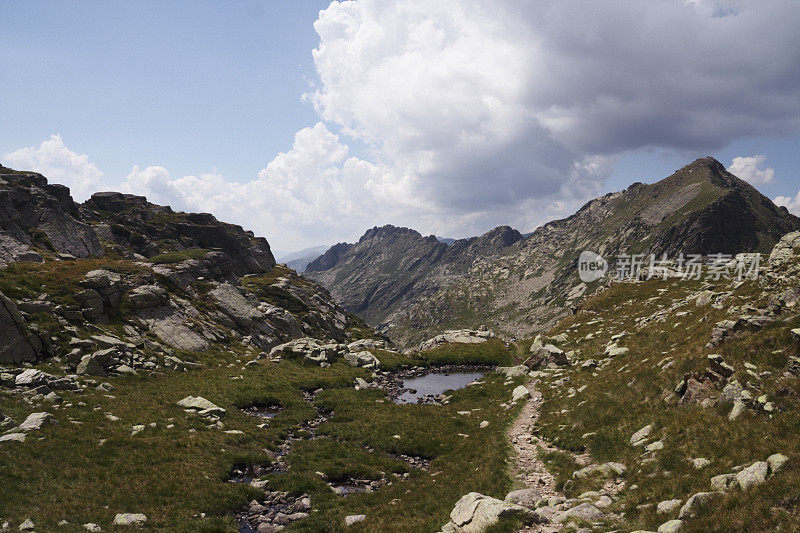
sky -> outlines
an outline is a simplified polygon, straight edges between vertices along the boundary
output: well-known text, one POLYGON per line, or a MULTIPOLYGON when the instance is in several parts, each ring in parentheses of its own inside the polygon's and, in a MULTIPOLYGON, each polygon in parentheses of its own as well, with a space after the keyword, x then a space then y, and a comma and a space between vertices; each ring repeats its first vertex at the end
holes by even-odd
POLYGON ((569 215, 589 199, 640 181, 655 182, 697 158, 711 155, 779 204, 800 215, 800 1, 656 0, 651 1, 475 0, 232 1, 82 2, 0 0, 0 82, 0 117, 0 162, 12 168, 40 171, 53 182, 67 184, 78 202, 103 189, 134 193, 177 210, 210 212, 266 237, 275 249, 287 251, 357 239, 369 227, 391 223, 446 237, 474 236, 504 223, 526 232, 547 221, 569 215))

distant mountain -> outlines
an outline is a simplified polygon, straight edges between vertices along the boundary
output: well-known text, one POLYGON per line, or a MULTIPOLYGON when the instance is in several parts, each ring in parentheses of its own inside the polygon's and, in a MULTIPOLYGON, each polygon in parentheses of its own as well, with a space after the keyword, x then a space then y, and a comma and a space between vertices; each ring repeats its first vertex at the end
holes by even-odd
POLYGON ((339 243, 308 266, 305 275, 322 283, 347 310, 358 314, 400 343, 416 342, 448 327, 474 327, 484 323, 504 335, 522 336, 546 329, 567 314, 577 299, 598 289, 602 282, 582 283, 577 276, 577 259, 582 250, 593 250, 611 261, 622 252, 666 254, 672 258, 681 253, 709 253, 768 252, 783 234, 800 228, 799 219, 729 172, 716 160, 709 157, 695 161, 655 184, 634 183, 628 189, 591 200, 572 216, 543 225, 527 237, 508 227, 501 226, 480 237, 458 240, 449 246, 433 236, 425 237, 411 229, 386 226, 369 230, 356 244, 339 243))
POLYGON ((280 254, 276 253, 276 261, 285 264, 290 268, 298 272, 303 272, 309 263, 316 259, 328 250, 330 248, 324 244, 320 246, 310 247, 294 252, 281 252, 280 254))
POLYGON ((450 238, 441 237, 437 236, 436 239, 440 242, 447 244, 448 246, 454 244, 456 241, 456 239, 450 238))

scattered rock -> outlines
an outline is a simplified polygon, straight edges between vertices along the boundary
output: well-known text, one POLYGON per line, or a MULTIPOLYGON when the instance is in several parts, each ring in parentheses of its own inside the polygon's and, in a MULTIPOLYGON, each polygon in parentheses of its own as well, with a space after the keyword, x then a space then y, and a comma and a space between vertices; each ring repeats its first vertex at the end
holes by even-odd
POLYGON ((603 512, 594 505, 594 504, 586 502, 587 503, 582 503, 559 514, 553 519, 553 522, 561 524, 568 520, 574 518, 589 521, 596 520, 604 516, 603 512))
POLYGON ((670 513, 676 510, 680 507, 683 502, 681 499, 672 499, 657 503, 657 513, 661 514, 665 514, 670 513))
POLYGON ((345 517, 345 526, 349 527, 357 523, 362 522, 366 520, 366 515, 362 514, 357 515, 350 515, 345 517))
POLYGON ((116 515, 114 519, 113 524, 119 526, 128 526, 143 527, 147 520, 146 515, 138 513, 122 513, 116 515))
POLYGON ((760 461, 742 470, 736 474, 736 480, 742 490, 746 490, 754 486, 765 483, 769 468, 768 462, 760 461))
POLYGON ((97 376, 103 377, 107 375, 101 364, 95 355, 86 355, 81 358, 76 370, 76 374, 80 375, 97 376))
POLYGON ((26 438, 25 433, 10 433, 0 436, 0 442, 25 442, 26 438))
POLYGON ((189 396, 176 403, 179 406, 191 410, 199 412, 201 414, 212 414, 215 416, 224 416, 226 413, 225 409, 217 406, 205 398, 199 396, 195 397, 189 396))
POLYGON ((735 401, 732 409, 728 417, 731 421, 736 419, 748 409, 745 403, 740 401, 735 401))
POLYGON ((529 368, 534 370, 542 368, 561 366, 569 366, 569 361, 564 351, 557 347, 551 344, 542 344, 538 342, 534 342, 531 347, 531 354, 524 364, 529 368))
POLYGON ((23 423, 18 427, 18 431, 27 432, 40 430, 44 426, 58 424, 55 418, 52 414, 45 412, 36 412, 38 413, 33 413, 27 417, 23 423))
POLYGON ((775 474, 782 470, 790 458, 780 453, 776 453, 768 457, 766 460, 767 464, 768 462, 770 474, 775 474))
POLYGON ((634 446, 638 446, 644 444, 647 438, 650 434, 653 428, 652 424, 649 424, 639 430, 632 435, 630 439, 630 444, 634 446))
POLYGON ((728 490, 736 481, 736 474, 721 474, 711 478, 711 486, 712 490, 719 492, 723 492, 728 490))
POLYGON ((660 525, 656 533, 679 533, 683 531, 683 527, 684 521, 677 519, 671 520, 660 525))
POLYGON ((518 385, 512 392, 512 402, 515 402, 519 400, 530 396, 530 391, 523 385, 518 385))
POLYGON ((518 366, 506 367, 497 367, 496 371, 503 374, 509 378, 524 376, 528 374, 529 370, 525 365, 516 365, 518 366))
POLYGON ((678 518, 682 520, 696 516, 700 509, 704 506, 723 495, 723 492, 702 492, 694 494, 690 497, 680 510, 678 518))

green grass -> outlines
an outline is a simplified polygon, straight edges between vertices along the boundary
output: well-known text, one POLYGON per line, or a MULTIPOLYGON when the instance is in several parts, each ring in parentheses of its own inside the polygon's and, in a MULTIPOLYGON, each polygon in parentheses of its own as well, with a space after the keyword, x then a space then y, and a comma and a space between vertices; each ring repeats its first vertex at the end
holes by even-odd
POLYGON ((13 299, 28 298, 34 298, 43 293, 47 294, 50 300, 59 303, 70 303, 75 292, 82 290, 78 283, 89 271, 97 269, 105 269, 120 273, 133 273, 140 272, 145 269, 129 262, 113 258, 98 258, 73 261, 51 261, 43 263, 20 262, 11 264, 0 270, 0 292, 13 299))
POLYGON ((207 249, 192 248, 178 251, 162 253, 149 258, 148 261, 155 264, 176 264, 189 259, 202 259, 210 251, 207 249))
POLYGON ((447 521, 450 510, 461 495, 474 490, 501 498, 512 487, 505 468, 509 450, 504 431, 518 411, 498 406, 509 399, 512 385, 503 385, 503 376, 490 373, 484 384, 455 392, 449 405, 395 405, 379 390, 354 390, 354 377, 367 377, 367 372, 338 362, 326 370, 289 361, 244 367, 227 351, 195 356, 207 366, 202 370, 141 377, 107 378, 116 389, 104 394, 91 388, 80 394, 65 392, 63 407, 34 408, 14 397, 0 395, 0 410, 19 421, 34 410, 49 410, 60 423, 29 435, 27 443, 0 446, 0 518, 17 524, 29 516, 41 530, 54 530, 58 521, 67 519, 73 526, 58 530, 81 531, 80 523, 97 522, 107 531, 116 512, 142 512, 148 516, 148 529, 176 531, 234 531, 233 513, 259 494, 249 486, 225 482, 233 466, 270 463, 267 451, 275 448, 287 434, 324 411, 330 418, 316 429, 320 439, 296 442, 288 474, 267 476, 273 489, 309 493, 315 510, 308 519, 293 524, 288 531, 339 531, 345 515, 365 513, 369 519, 352 531, 436 531, 447 521), (229 410, 223 428, 243 430, 245 435, 228 435, 183 412, 175 403, 187 395, 200 395, 229 410), (374 492, 338 497, 316 474, 319 470, 332 480, 390 478, 394 483, 374 492), (256 426, 264 421, 244 414, 237 407, 277 405, 284 407, 262 430, 256 426), (418 455, 433 460, 430 472, 412 470, 394 454, 418 455), (303 399, 302 391, 322 389, 313 406, 303 399), (132 425, 157 423, 132 437, 132 425), (476 409, 471 416, 458 415, 456 411, 476 409), (107 420, 106 411, 121 418, 117 422, 107 420), (487 428, 478 428, 482 419, 491 422, 487 428))
POLYGON ((715 322, 734 316, 725 311, 732 306, 763 305, 760 286, 749 281, 726 300, 724 309, 695 305, 694 300, 665 316, 638 328, 636 319, 666 308, 676 300, 701 289, 700 283, 653 281, 642 283, 616 285, 589 299, 577 314, 566 319, 549 334, 566 333, 570 340, 562 349, 579 351, 578 359, 603 359, 603 350, 613 334, 628 332, 618 343, 630 349, 629 353, 612 359, 607 367, 593 371, 573 366, 539 382, 544 398, 539 425, 540 434, 564 452, 546 455, 546 460, 569 497, 587 490, 596 490, 603 482, 595 479, 567 482, 578 468, 567 454, 588 452, 595 463, 618 461, 628 466, 627 486, 638 485, 638 490, 624 490, 615 508, 627 514, 620 528, 653 530, 673 516, 656 515, 654 508, 641 510, 636 507, 675 498, 686 499, 694 493, 710 490, 710 478, 778 452, 788 455, 793 465, 745 495, 737 490, 687 523, 685 531, 784 531, 800 529, 800 513, 792 502, 780 504, 794 493, 800 474, 800 425, 798 418, 799 379, 782 376, 789 356, 800 353, 788 330, 800 324, 799 317, 787 322, 778 321, 757 332, 746 332, 711 350, 705 349, 715 322), (684 373, 703 373, 708 366, 706 354, 719 353, 737 369, 734 377, 744 384, 748 381, 777 405, 775 415, 750 410, 733 422, 727 419, 731 406, 703 407, 697 404, 679 405, 671 392, 684 373), (630 435, 649 423, 654 426, 651 440, 662 439, 666 448, 652 454, 654 462, 642 463, 642 450, 630 446, 630 435), (771 376, 756 379, 746 373, 745 362, 755 364, 760 372, 771 372, 771 376), (695 469, 689 459, 701 457, 711 460, 711 464, 702 470, 695 469), (670 356, 674 362, 664 370, 657 364, 670 356), (678 318, 677 311, 689 313, 678 318), (591 332, 596 338, 584 339, 591 332))

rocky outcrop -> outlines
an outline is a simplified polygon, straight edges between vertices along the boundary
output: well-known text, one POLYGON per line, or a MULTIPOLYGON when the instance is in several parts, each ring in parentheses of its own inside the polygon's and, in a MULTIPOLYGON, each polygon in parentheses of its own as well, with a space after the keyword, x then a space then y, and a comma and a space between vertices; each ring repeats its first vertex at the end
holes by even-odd
POLYGON ((98 256, 103 254, 103 249, 96 234, 81 218, 77 207, 70 196, 69 189, 62 185, 48 184, 47 179, 37 173, 16 171, 0 166, 0 266, 17 261, 42 261, 40 250, 60 253, 78 257, 98 256))
POLYGON ((80 206, 74 202, 67 187, 48 183, 46 178, 37 173, 16 171, 0 166, 0 266, 17 261, 42 261, 44 253, 60 254, 65 259, 72 257, 83 258, 104 255, 104 245, 130 258, 137 256, 146 258, 169 252, 178 252, 191 249, 219 250, 227 256, 229 273, 241 276, 250 273, 268 272, 276 264, 267 241, 235 225, 223 223, 206 213, 176 213, 171 208, 150 203, 144 197, 113 192, 98 192, 80 206))
POLYGON ((578 278, 577 263, 582 250, 591 250, 605 257, 613 273, 620 252, 651 254, 676 258, 678 254, 759 252, 768 253, 783 234, 800 228, 800 219, 778 207, 750 185, 727 172, 717 160, 706 158, 693 162, 667 178, 652 184, 635 183, 625 190, 592 200, 570 217, 545 224, 525 239, 508 227, 500 227, 480 237, 460 240, 450 246, 408 229, 389 226, 368 230, 356 245, 338 245, 310 266, 304 274, 324 284, 348 311, 359 314, 402 345, 415 343, 448 326, 473 327, 484 323, 503 337, 523 337, 549 328, 568 313, 582 299, 604 286, 603 282, 584 283, 578 278))
MULTIPOLYGON (((333 343, 311 338, 301 338, 274 347, 269 354, 271 358, 283 357, 292 358, 300 358, 310 363, 325 366, 330 364, 341 357, 350 366, 376 369, 380 369, 380 361, 369 351, 365 348, 369 347, 374 348, 381 345, 380 341, 374 344, 357 341, 350 344, 333 343)), ((382 349, 386 349, 385 343, 382 349)))
POLYGON ((213 215, 206 213, 176 213, 169 207, 149 203, 145 197, 115 192, 101 192, 95 194, 80 207, 81 216, 92 223, 101 238, 124 252, 138 254, 146 258, 167 252, 177 252, 189 249, 214 249, 224 252, 228 260, 227 270, 236 275, 269 271, 276 263, 266 239, 257 237, 239 226, 218 221, 213 215))
POLYGON ((428 350, 444 344, 473 344, 486 342, 488 339, 496 337, 494 333, 484 327, 484 328, 476 330, 449 330, 426 341, 420 344, 420 351, 428 350))

